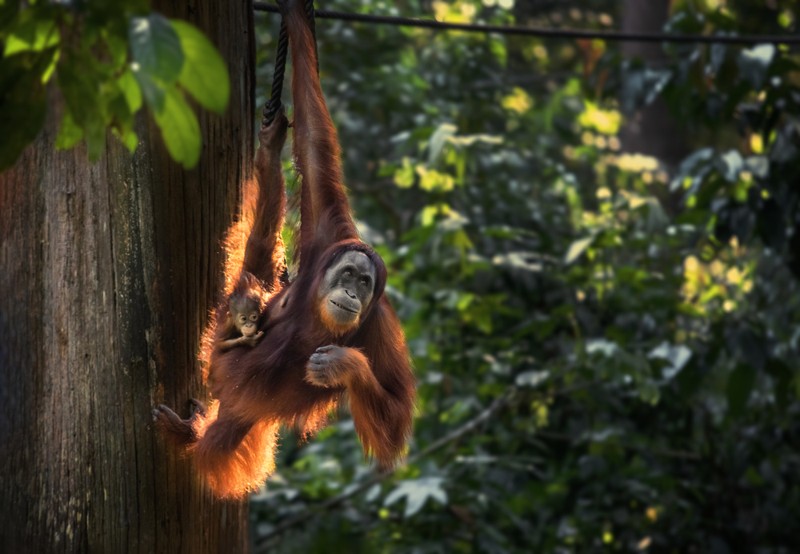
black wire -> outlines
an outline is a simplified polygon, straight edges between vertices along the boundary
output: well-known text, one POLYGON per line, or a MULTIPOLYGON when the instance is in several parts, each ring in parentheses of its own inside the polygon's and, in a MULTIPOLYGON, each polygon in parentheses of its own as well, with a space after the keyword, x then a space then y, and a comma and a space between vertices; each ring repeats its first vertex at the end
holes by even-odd
MULTIPOLYGON (((599 31, 564 29, 548 29, 536 27, 516 27, 443 22, 395 16, 360 14, 318 9, 314 11, 317 18, 400 26, 407 26, 427 28, 439 30, 450 30, 565 39, 596 39, 608 41, 631 42, 709 43, 748 45, 765 43, 774 44, 800 44, 800 35, 707 35, 656 33, 626 33, 615 31, 599 31)), ((256 1, 253 8, 257 11, 279 13, 278 8, 266 2, 256 1)))

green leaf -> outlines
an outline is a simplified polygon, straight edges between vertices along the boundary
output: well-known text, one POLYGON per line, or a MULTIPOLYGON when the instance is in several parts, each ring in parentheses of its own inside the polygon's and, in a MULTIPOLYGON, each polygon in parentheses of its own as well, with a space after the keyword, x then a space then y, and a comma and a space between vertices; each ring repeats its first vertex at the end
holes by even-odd
POLYGON ((570 246, 565 256, 565 264, 570 264, 578 258, 591 246, 595 239, 595 236, 590 236, 573 242, 570 246))
POLYGON ((470 293, 462 293, 459 297, 456 303, 456 308, 461 312, 466 311, 475 300, 475 295, 470 293))
POLYGON ((449 138, 455 135, 457 131, 457 127, 450 123, 443 123, 437 128, 431 136, 429 142, 429 152, 428 163, 433 165, 440 156, 442 151, 449 138))
POLYGON ((111 116, 114 134, 119 138, 130 152, 134 152, 138 143, 138 137, 133 130, 134 121, 132 112, 123 90, 120 88, 117 92, 108 102, 108 110, 111 116))
POLYGON ((386 498, 384 502, 384 506, 389 506, 404 497, 406 498, 406 504, 403 517, 408 518, 419 512, 426 502, 428 498, 433 498, 443 504, 447 504, 447 493, 442 487, 443 478, 438 477, 426 477, 418 479, 402 481, 386 498))
POLYGON ((542 259, 532 252, 522 251, 512 251, 507 253, 495 255, 491 260, 492 264, 520 270, 527 271, 534 273, 540 273, 543 269, 542 259))
POLYGON ((739 364, 730 375, 728 380, 727 387, 728 408, 731 415, 738 416, 742 414, 745 408, 755 383, 756 375, 756 371, 754 367, 748 364, 739 364))
POLYGON ((394 173, 393 178, 395 184, 400 188, 408 188, 412 187, 415 181, 415 170, 413 164, 409 157, 404 157, 401 168, 397 169, 394 173))
POLYGON ((503 67, 507 66, 508 55, 508 51, 507 47, 505 43, 497 39, 489 38, 489 48, 492 53, 495 57, 499 64, 503 67))
POLYGON ((667 381, 671 380, 677 376, 685 366, 691 358, 692 354, 691 350, 687 347, 683 345, 672 345, 665 341, 648 353, 648 358, 655 358, 662 359, 670 363, 662 369, 662 375, 667 381))
POLYGON ((43 20, 31 19, 27 19, 11 31, 5 41, 4 56, 7 57, 20 52, 32 51, 38 52, 57 45, 59 41, 60 35, 55 21, 50 19, 43 20))
POLYGON ((620 350, 619 346, 614 342, 603 339, 591 339, 586 341, 586 346, 585 346, 587 354, 594 354, 596 353, 604 355, 606 357, 612 357, 617 356, 620 350))
POLYGON ((98 108, 100 92, 99 87, 99 81, 91 74, 84 70, 86 58, 73 58, 65 60, 58 72, 59 85, 76 124, 83 128, 91 118, 95 117, 98 108))
POLYGON ((55 145, 57 149, 62 150, 68 149, 73 147, 83 139, 84 134, 82 128, 76 124, 69 109, 66 109, 64 113, 56 140, 55 145))
POLYGON ((427 168, 421 164, 416 167, 416 174, 420 177, 419 182, 420 188, 426 191, 441 191, 446 192, 452 190, 455 185, 455 180, 451 175, 427 168))
POLYGON ((119 76, 117 83, 124 96, 130 110, 133 113, 137 112, 140 108, 142 104, 142 92, 138 82, 131 70, 127 70, 119 76))
POLYGON ((522 387, 536 387, 545 382, 549 379, 550 375, 549 371, 543 370, 541 371, 528 371, 518 374, 515 379, 515 385, 522 387))
POLYGON ((184 56, 179 37, 168 19, 154 12, 146 17, 132 17, 129 22, 129 40, 134 70, 142 73, 151 79, 167 85, 177 81, 184 63, 184 56))
POLYGON ((736 182, 744 165, 744 160, 741 155, 737 150, 730 150, 720 156, 721 173, 726 180, 731 183, 736 182))
POLYGON ((58 73, 58 81, 68 107, 75 124, 82 128, 87 145, 90 160, 97 160, 104 149, 105 141, 106 123, 103 104, 100 93, 100 78, 87 69, 91 67, 91 63, 88 59, 81 57, 74 57, 61 64, 58 73))
POLYGON ((765 179, 768 177, 770 168, 770 161, 766 156, 760 155, 749 156, 745 161, 745 168, 758 178, 765 179))
POLYGON ((195 115, 183 96, 180 90, 173 86, 166 90, 162 109, 154 113, 156 122, 161 130, 165 144, 172 158, 187 169, 194 167, 199 159, 201 147, 201 136, 199 124, 195 115))
MULTIPOLYGON (((152 78, 147 74, 141 71, 138 66, 131 66, 132 73, 135 78, 142 95, 150 108, 155 112, 162 110, 164 107, 166 92, 166 87, 160 82, 152 78)), ((135 104, 135 97, 131 99, 135 104)))
POLYGON ((50 54, 45 53, 44 56, 50 60, 45 67, 41 75, 41 82, 45 84, 49 82, 57 67, 61 54, 61 49, 53 48, 50 54))
POLYGON ((483 143, 491 145, 501 145, 504 141, 503 137, 499 135, 481 134, 475 134, 471 135, 459 135, 461 136, 452 135, 446 141, 457 146, 471 146, 477 143, 483 143))
POLYGON ((230 88, 229 76, 226 65, 218 51, 202 32, 192 25, 184 21, 176 20, 171 20, 171 24, 179 38, 184 57, 184 62, 178 80, 181 86, 205 108, 218 113, 223 113, 227 106, 229 100, 230 88))
POLYGON ((133 130, 127 129, 123 131, 117 130, 119 129, 114 129, 114 133, 131 153, 135 152, 138 145, 138 136, 133 130))
POLYGON ((114 33, 112 28, 102 29, 104 41, 111 58, 111 66, 115 73, 125 66, 128 61, 128 47, 127 36, 123 33, 120 35, 114 33))
POLYGON ((743 78, 750 82, 754 88, 758 89, 762 88, 767 75, 768 69, 777 51, 775 46, 771 44, 762 44, 749 49, 743 50, 739 56, 738 65, 743 78))

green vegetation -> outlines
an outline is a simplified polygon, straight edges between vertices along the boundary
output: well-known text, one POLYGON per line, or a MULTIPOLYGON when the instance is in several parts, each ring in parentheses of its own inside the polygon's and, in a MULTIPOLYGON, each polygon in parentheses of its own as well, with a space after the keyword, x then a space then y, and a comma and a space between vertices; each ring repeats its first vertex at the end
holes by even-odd
POLYGON ((146 13, 148 3, 143 0, 128 0, 110 3, 100 1, 81 3, 80 10, 73 9, 70 2, 34 2, 22 10, 18 1, 4 0, 0 3, 0 44, 4 44, 0 69, 0 129, 0 170, 11 166, 25 147, 37 136, 47 117, 55 117, 48 105, 45 89, 54 78, 66 104, 55 146, 64 149, 85 141, 90 159, 97 160, 105 148, 106 130, 111 129, 132 153, 136 149, 138 138, 134 128, 134 118, 145 103, 157 122, 169 154, 186 168, 195 167, 201 151, 200 126, 186 98, 186 93, 204 108, 221 114, 227 107, 229 88, 227 69, 219 53, 202 33, 186 22, 168 19, 157 13, 146 13))
MULTIPOLYGON (((252 504, 255 535, 272 552, 397 552, 792 551, 800 541, 793 525, 800 510, 798 402, 799 290, 800 75, 797 52, 785 47, 667 46, 667 63, 625 61, 616 45, 425 31, 319 21, 322 81, 343 143, 348 184, 367 239, 377 244, 390 269, 391 296, 405 323, 419 381, 419 412, 408 467, 330 507, 318 507, 363 483, 368 470, 346 414, 314 440, 296 447, 292 436, 285 437, 278 473, 252 504), (621 143, 620 135, 635 109, 659 96, 667 102, 689 154, 676 168, 621 143), (312 516, 287 528, 277 527, 297 516, 312 516), (473 429, 456 432, 483 414, 473 429)), ((439 19, 618 29, 622 12, 618 2, 539 3, 462 0, 431 3, 439 19)), ((674 7, 668 27, 680 32, 785 33, 797 29, 791 2, 684 2, 674 7)), ((266 99, 277 32, 277 16, 258 16, 260 99, 266 99)), ((376 13, 423 14, 428 3, 331 0, 319 7, 376 13)))
MULTIPOLYGON (((365 239, 377 247, 390 269, 389 293, 405 327, 419 382, 418 415, 408 463, 391 476, 377 478, 366 463, 347 413, 304 445, 286 433, 276 475, 252 501, 252 532, 259 552, 527 553, 532 552, 796 552, 799 545, 800 469, 800 61, 797 46, 664 45, 664 61, 628 59, 617 45, 593 41, 541 40, 322 21, 317 24, 323 85, 339 130, 351 195, 365 239), (624 139, 639 109, 659 101, 677 124, 674 136, 659 137, 686 147, 680 161, 643 155, 649 145, 624 139)), ((0 169, 10 167, 50 117, 61 117, 56 147, 70 148, 84 141, 91 160, 101 157, 109 128, 131 151, 138 143, 134 121, 145 105, 160 128, 169 154, 186 168, 196 165, 202 146, 194 104, 221 113, 228 103, 227 72, 221 56, 195 27, 149 11, 146 0, 62 2, 0 0, 0 169), (64 114, 48 113, 54 93, 64 96, 64 114)), ((324 0, 320 8, 435 17, 463 22, 617 29, 624 14, 621 2, 489 0, 324 0)), ((797 3, 792 0, 674 0, 666 28, 682 33, 797 33, 797 3)), ((278 17, 257 15, 258 99, 266 101, 277 39, 278 17)))

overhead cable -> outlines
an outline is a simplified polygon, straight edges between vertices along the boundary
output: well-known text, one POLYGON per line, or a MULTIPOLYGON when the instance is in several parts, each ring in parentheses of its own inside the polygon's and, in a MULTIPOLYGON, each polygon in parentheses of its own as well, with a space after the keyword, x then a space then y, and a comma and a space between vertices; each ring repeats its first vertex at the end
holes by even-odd
MULTIPOLYGON (((585 39, 624 42, 704 43, 745 45, 764 44, 800 44, 800 35, 727 35, 723 34, 709 35, 670 33, 631 33, 615 31, 584 30, 572 29, 556 29, 537 27, 521 27, 457 23, 397 16, 366 14, 317 9, 314 16, 319 19, 330 19, 386 25, 418 27, 440 30, 489 33, 559 39, 585 39)), ((267 2, 256 1, 253 6, 256 11, 279 13, 278 7, 267 2)))

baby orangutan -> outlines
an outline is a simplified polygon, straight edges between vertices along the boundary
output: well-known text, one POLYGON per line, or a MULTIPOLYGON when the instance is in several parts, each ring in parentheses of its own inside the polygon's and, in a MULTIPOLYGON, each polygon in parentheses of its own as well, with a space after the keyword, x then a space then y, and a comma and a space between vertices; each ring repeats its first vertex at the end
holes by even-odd
POLYGON ((216 342, 215 346, 219 351, 224 352, 238 346, 255 346, 264 335, 263 331, 258 330, 264 306, 262 288, 255 277, 247 271, 243 271, 238 284, 228 299, 228 316, 216 342))

